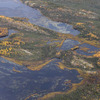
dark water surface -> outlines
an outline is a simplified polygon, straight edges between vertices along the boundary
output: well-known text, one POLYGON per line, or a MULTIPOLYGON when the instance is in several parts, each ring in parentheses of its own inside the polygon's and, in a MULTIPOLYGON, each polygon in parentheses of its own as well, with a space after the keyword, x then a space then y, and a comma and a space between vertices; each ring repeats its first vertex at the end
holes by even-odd
POLYGON ((63 33, 68 34, 78 35, 80 32, 74 29, 73 29, 72 25, 69 25, 65 23, 53 21, 42 15, 39 10, 35 9, 32 8, 22 3, 18 0, 0 0, 0 15, 2 15, 10 17, 24 17, 28 18, 30 22, 36 25, 44 27, 55 31, 63 33))
POLYGON ((60 49, 61 50, 66 51, 64 50, 69 50, 75 46, 76 45, 80 44, 81 43, 75 40, 70 39, 66 39, 60 49))
POLYGON ((96 53, 96 52, 100 50, 100 48, 98 48, 89 44, 85 43, 83 44, 82 44, 78 47, 80 48, 76 50, 77 53, 82 55, 91 56, 96 53), (86 48, 88 48, 88 50, 86 51, 80 49, 81 47, 86 48))
POLYGON ((38 93, 38 95, 36 97, 32 97, 28 100, 34 100, 38 97, 40 97, 48 93, 52 92, 63 91, 67 91, 65 90, 69 89, 69 85, 64 83, 67 82, 65 81, 71 80, 71 83, 77 83, 81 82, 82 79, 80 79, 76 76, 80 74, 75 70, 67 70, 69 69, 62 70, 58 67, 57 66, 57 62, 58 62, 62 61, 58 59, 55 59, 45 66, 39 71, 33 71, 29 70, 23 66, 20 66, 11 62, 8 61, 2 58, 0 58, 0 100, 23 100, 28 96, 32 94, 38 93), (14 67, 15 69, 21 71, 20 73, 12 71, 14 67))
MULTIPOLYGON (((74 47, 77 46, 79 46, 79 49, 75 50, 78 54, 89 56, 91 56, 96 53, 96 52, 100 50, 100 48, 96 47, 86 43, 82 44, 79 44, 81 43, 75 40, 70 39, 66 39, 63 43, 61 47, 59 48, 57 48, 57 50, 61 50, 64 51, 69 50, 74 47), (84 51, 85 50, 81 50, 81 48, 88 48, 88 50, 84 51)), ((47 44, 58 43, 62 42, 60 41, 51 41, 53 42, 48 41, 47 44)))

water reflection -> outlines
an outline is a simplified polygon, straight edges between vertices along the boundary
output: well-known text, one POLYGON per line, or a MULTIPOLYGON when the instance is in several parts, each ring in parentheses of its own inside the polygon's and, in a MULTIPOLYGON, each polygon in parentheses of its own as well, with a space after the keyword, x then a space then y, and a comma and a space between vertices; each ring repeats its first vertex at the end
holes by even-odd
POLYGON ((63 33, 68 34, 78 35, 80 32, 74 29, 73 29, 72 25, 69 25, 65 23, 60 22, 56 22, 49 19, 42 15, 39 10, 34 9, 23 4, 18 0, 0 0, 0 15, 2 15, 12 17, 24 17, 29 18, 29 21, 34 24, 40 26, 53 30, 59 32, 63 33))
MULTIPOLYGON (((60 59, 56 59, 45 66, 39 71, 33 71, 29 70, 24 66, 20 66, 11 62, 8 61, 2 58, 0 58, 0 100, 23 100, 28 96, 31 94, 37 93, 39 94, 38 96, 42 96, 46 94, 51 92, 62 91, 66 91, 70 88, 69 85, 65 84, 66 80, 71 80, 71 83, 79 83, 81 80, 76 76, 80 74, 75 70, 67 70, 69 69, 62 70, 58 67, 57 66, 57 62, 58 62, 62 61, 60 59), (14 67, 16 70, 20 71, 20 73, 12 71, 14 67)), ((34 24, 47 28, 54 30, 54 31, 76 35, 80 33, 78 32, 80 31, 74 30, 72 26, 64 23, 52 21, 48 19, 40 13, 40 11, 29 7, 23 4, 18 0, 0 0, 0 15, 2 15, 12 17, 24 17, 29 18, 29 21, 34 24)), ((70 49, 72 46, 78 44, 78 42, 73 41, 75 40, 67 40, 66 39, 61 49, 66 50, 66 49, 70 49), (73 43, 75 42, 75 44, 73 43), (68 46, 69 45, 71 46, 68 46)), ((37 98, 37 96, 35 97, 31 98, 31 100, 37 98)), ((9 34, 12 33, 12 30, 9 30, 9 34)))
POLYGON ((76 45, 80 44, 81 43, 75 40, 70 39, 66 39, 60 49, 61 50, 65 51, 63 50, 69 50, 75 46, 76 45))
MULTIPOLYGON (((38 96, 42 96, 48 93, 52 92, 61 91, 65 91, 70 88, 68 84, 65 84, 66 80, 71 80, 71 83, 78 83, 83 79, 80 79, 76 76, 80 74, 75 70, 67 70, 69 69, 62 70, 58 67, 57 66, 57 62, 58 62, 62 61, 58 59, 55 59, 51 62, 45 66, 39 71, 33 71, 29 70, 26 68, 22 66, 17 65, 2 58, 0 58, 0 100, 23 100, 28 96, 31 94, 37 93, 38 95, 38 96), (22 72, 20 73, 15 72, 11 69, 13 69, 14 66, 16 70, 20 70, 22 72)), ((37 96, 31 99, 30 100, 37 98, 37 96)))

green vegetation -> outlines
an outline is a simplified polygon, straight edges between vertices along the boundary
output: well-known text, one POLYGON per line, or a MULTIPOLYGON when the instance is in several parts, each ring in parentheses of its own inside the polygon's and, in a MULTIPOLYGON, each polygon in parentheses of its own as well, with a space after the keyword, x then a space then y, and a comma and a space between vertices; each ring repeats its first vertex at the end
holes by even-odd
MULTIPOLYGON (((34 8, 35 8, 39 9, 42 13, 44 15, 55 21, 58 21, 66 23, 73 25, 74 28, 80 31, 80 33, 79 35, 74 37, 69 35, 70 36, 66 35, 63 36, 59 34, 59 37, 63 39, 69 38, 80 41, 81 43, 85 43, 92 44, 92 45, 100 47, 100 42, 99 44, 100 36, 100 27, 99 29, 100 23, 100 1, 98 0, 42 0, 44 1, 38 0, 20 0, 24 3, 34 8)), ((86 71, 89 75, 87 77, 83 77, 85 78, 83 85, 79 86, 76 91, 74 91, 68 94, 62 95, 57 95, 53 98, 48 99, 51 100, 99 100, 100 98, 100 77, 99 79, 100 72, 97 70, 100 70, 100 58, 98 57, 93 57, 95 56, 90 57, 79 55, 78 55, 73 51, 61 51, 57 53, 56 52, 56 57, 61 59, 63 60, 62 63, 66 66, 72 68, 78 68, 82 70, 82 71, 86 71), (77 62, 75 63, 72 62, 77 62)), ((82 48, 80 49, 87 50, 86 48, 82 48)), ((51 54, 53 54, 52 52, 51 54)))
MULTIPOLYGON (((38 1, 34 0, 28 0, 30 1, 25 0, 21 0, 21 1, 30 6, 38 9, 41 10, 42 14, 43 14, 48 17, 52 19, 52 20, 59 21, 71 24, 77 29, 81 32, 80 37, 86 37, 87 39, 86 34, 89 34, 87 33, 91 32, 99 37, 100 40, 100 33, 99 35, 100 29, 99 30, 100 22, 99 24, 100 20, 100 4, 99 0, 79 0, 81 1, 77 0, 48 0, 50 1, 46 0, 43 1, 37 0, 38 1), (80 27, 75 25, 78 23, 84 23, 84 27, 78 28, 80 27)), ((88 39, 90 39, 89 36, 88 39)))
MULTIPOLYGON (((28 65, 25 63, 29 62, 31 64, 27 64, 30 65, 31 65, 34 60, 34 62, 37 61, 45 61, 46 59, 50 59, 55 56, 56 49, 56 45, 47 45, 47 41, 49 40, 51 41, 55 39, 58 39, 58 37, 57 33, 51 30, 40 27, 37 26, 30 23, 26 23, 26 19, 24 18, 15 17, 13 18, 2 16, 0 16, 1 21, 0 26, 6 27, 5 29, 14 29, 18 31, 15 33, 13 33, 9 36, 10 37, 1 41, 0 42, 0 55, 3 56, 8 57, 13 59, 13 58, 17 61, 23 61, 22 64, 24 65, 28 65), (25 22, 22 20, 25 19, 25 22)), ((1 28, 3 29, 5 28, 1 28)))
MULTIPOLYGON (((12 33, 8 38, 1 41, 0 42, 0 55, 3 56, 8 57, 17 61, 21 61, 21 64, 25 65, 31 69, 35 69, 34 66, 40 65, 44 63, 52 58, 57 58, 62 59, 62 63, 66 66, 70 68, 78 68, 88 73, 90 75, 86 77, 84 77, 85 79, 83 85, 79 86, 77 90, 69 94, 61 95, 55 97, 48 100, 99 100, 100 96, 100 76, 100 72, 96 70, 100 70, 100 58, 92 56, 93 57, 82 56, 75 53, 74 50, 64 51, 57 51, 56 49, 57 47, 61 47, 65 39, 69 38, 72 39, 77 40, 82 43, 86 42, 87 43, 100 47, 100 42, 99 44, 100 36, 100 27, 99 29, 100 23, 100 4, 99 0, 70 0, 43 0, 45 1, 37 0, 21 0, 21 1, 30 6, 38 9, 46 16, 52 19, 52 20, 64 22, 73 25, 75 29, 79 30, 81 32, 78 36, 74 36, 67 34, 61 34, 48 29, 43 28, 29 23, 27 18, 11 17, 13 18, 2 16, 0 16, 0 27, 5 28, 6 28, 6 32, 7 34, 7 29, 14 29, 18 31, 17 33, 12 33), (55 44, 57 43, 53 43, 53 45, 47 45, 47 40, 51 41, 56 40, 61 40, 61 43, 55 44), (83 68, 85 64, 86 68, 83 68), (77 62, 75 63, 72 62, 77 62)), ((85 49, 81 48, 81 49, 85 50, 86 48, 85 49)), ((39 66, 40 70, 41 66, 39 66)))

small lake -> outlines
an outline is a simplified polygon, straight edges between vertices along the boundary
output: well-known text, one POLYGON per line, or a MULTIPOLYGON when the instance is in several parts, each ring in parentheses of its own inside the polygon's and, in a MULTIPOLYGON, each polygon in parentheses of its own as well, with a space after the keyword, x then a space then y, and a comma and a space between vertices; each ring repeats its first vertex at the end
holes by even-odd
MULTIPOLYGON (((70 39, 66 39, 63 43, 61 47, 59 48, 58 46, 57 50, 61 50, 64 51, 69 50, 74 47, 77 46, 79 46, 79 48, 75 50, 76 52, 77 53, 82 55, 91 56, 100 50, 100 48, 96 47, 86 43, 81 44, 81 43, 75 40, 70 39), (88 50, 83 49, 85 48, 88 50)), ((57 40, 53 41, 48 41, 47 44, 51 44, 50 45, 54 43, 61 43, 61 41, 57 40)))
POLYGON ((35 9, 32 8, 22 3, 18 0, 0 0, 0 15, 2 15, 10 17, 25 17, 29 19, 29 23, 30 22, 36 25, 47 28, 53 30, 57 32, 66 33, 64 34, 69 34, 78 35, 80 32, 72 28, 74 27, 71 25, 69 25, 65 23, 53 21, 42 15, 39 10, 35 9))
POLYGON ((23 100, 30 95, 33 94, 37 93, 37 95, 27 100, 33 100, 37 99, 37 98, 45 95, 46 94, 51 92, 66 91, 71 88, 71 87, 73 83, 77 83, 81 82, 82 79, 81 79, 76 76, 80 74, 75 70, 71 70, 65 69, 63 70, 58 67, 57 66, 58 62, 61 62, 61 60, 57 59, 55 59, 43 67, 41 70, 37 71, 32 71, 27 69, 26 67, 17 65, 18 64, 13 63, 2 58, 0 58, 0 100, 23 100), (21 71, 20 73, 12 71, 14 67, 15 69, 21 71), (71 80, 71 83, 69 84, 64 83, 69 80, 71 80))
POLYGON ((77 53, 82 55, 91 56, 96 53, 96 52, 100 50, 100 48, 98 48, 89 44, 85 43, 80 45, 79 44, 79 49, 76 50, 77 53), (85 51, 80 48, 87 48, 87 50, 85 51))
POLYGON ((81 43, 75 40, 70 39, 66 39, 63 43, 60 49, 61 50, 66 51, 64 50, 69 50, 75 46, 76 45, 80 44, 81 43))

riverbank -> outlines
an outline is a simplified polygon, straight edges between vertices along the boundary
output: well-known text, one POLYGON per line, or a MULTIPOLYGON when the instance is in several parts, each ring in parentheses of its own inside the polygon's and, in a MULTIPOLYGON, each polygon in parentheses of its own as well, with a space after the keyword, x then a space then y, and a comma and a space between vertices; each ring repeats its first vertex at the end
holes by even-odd
MULTIPOLYGON (((76 9, 73 10, 73 6, 70 6, 69 4, 69 7, 66 2, 64 6, 63 6, 59 4, 60 0, 57 4, 56 0, 54 3, 52 0, 50 1, 41 1, 39 4, 39 0, 36 3, 34 0, 32 1, 33 0, 26 1, 20 0, 24 3, 29 6, 40 10, 43 15, 51 19, 52 20, 60 22, 68 23, 72 25, 73 25, 74 28, 80 31, 80 33, 77 37, 78 40, 82 39, 82 41, 93 45, 96 46, 100 47, 99 43, 100 35, 99 36, 100 29, 99 31, 97 20, 99 20, 99 17, 100 15, 95 13, 96 12, 89 11, 91 12, 90 14, 88 10, 86 10, 84 9, 80 11, 80 10, 75 7, 76 9), (78 14, 79 12, 87 14, 86 15, 86 16, 79 14, 78 14), (66 4, 68 7, 65 7, 66 4), (92 20, 92 16, 94 16, 93 18, 92 20), (87 18, 88 17, 90 18, 87 18), (99 38, 96 38, 97 37, 99 38)), ((95 7, 94 9, 96 9, 98 13, 98 11, 95 7)), ((65 2, 67 1, 62 1, 65 2)))

